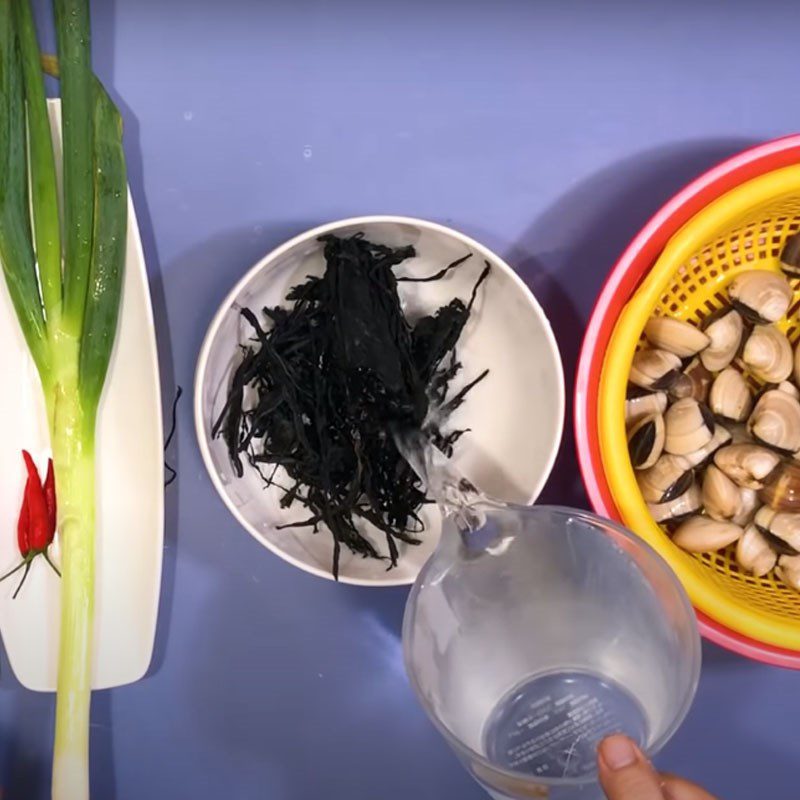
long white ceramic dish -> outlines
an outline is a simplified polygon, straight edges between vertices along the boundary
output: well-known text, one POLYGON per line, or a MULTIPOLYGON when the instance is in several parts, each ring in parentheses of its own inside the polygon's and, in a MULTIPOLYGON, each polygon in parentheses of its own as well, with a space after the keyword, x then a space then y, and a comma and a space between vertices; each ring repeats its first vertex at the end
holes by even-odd
MULTIPOLYGON (((126 269, 119 332, 101 407, 97 441, 98 506, 93 688, 107 688, 133 682, 145 675, 152 656, 160 589, 163 537, 163 438, 159 378, 154 326, 143 253, 133 206, 129 199, 126 269)), ((50 451, 45 412, 38 377, 19 328, 4 282, 0 277, 0 374, 4 388, 0 394, 0 477, 0 571, 4 572, 20 561, 16 543, 16 522, 23 492, 24 474, 21 450, 27 448, 43 469, 50 451)), ((59 623, 59 580, 42 559, 37 558, 19 598, 12 600, 17 575, 0 584, 0 630, 13 672, 22 684, 33 690, 54 691, 56 687, 59 623)), ((60 118, 58 101, 51 101, 50 110, 57 160, 60 164, 60 118)))

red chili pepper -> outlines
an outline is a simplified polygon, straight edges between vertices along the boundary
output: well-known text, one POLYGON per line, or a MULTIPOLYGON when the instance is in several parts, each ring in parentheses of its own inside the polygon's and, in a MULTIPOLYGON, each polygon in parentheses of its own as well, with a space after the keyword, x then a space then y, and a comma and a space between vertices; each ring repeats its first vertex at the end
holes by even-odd
POLYGON ((44 488, 48 517, 50 533, 50 542, 52 542, 57 526, 57 507, 54 468, 52 459, 49 459, 46 477, 44 484, 44 488))
POLYGON ((52 460, 49 461, 46 480, 43 486, 39 473, 28 451, 22 451, 28 475, 18 522, 18 546, 23 559, 21 563, 0 578, 0 582, 24 567, 25 572, 12 598, 16 598, 26 579, 33 559, 38 555, 43 555, 46 561, 60 577, 60 573, 50 559, 48 549, 54 538, 56 526, 56 506, 55 483, 52 460))
POLYGON ((44 488, 34 461, 27 451, 23 451, 23 456, 27 470, 30 489, 30 493, 27 498, 28 506, 30 533, 30 543, 32 551, 43 552, 51 542, 54 532, 50 527, 50 520, 44 488))
POLYGON ((30 532, 29 507, 30 479, 26 483, 22 507, 21 508, 18 523, 18 545, 20 553, 24 558, 27 557, 30 551, 30 532))

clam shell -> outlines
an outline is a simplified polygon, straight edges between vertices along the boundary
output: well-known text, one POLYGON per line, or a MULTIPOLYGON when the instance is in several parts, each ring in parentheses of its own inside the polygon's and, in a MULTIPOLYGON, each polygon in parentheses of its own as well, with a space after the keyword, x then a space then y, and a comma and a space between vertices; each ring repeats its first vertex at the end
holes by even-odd
POLYGON ((792 556, 782 555, 778 560, 778 564, 776 568, 776 573, 781 580, 788 586, 796 591, 800 591, 800 555, 796 556, 792 556))
POLYGON ((701 508, 702 500, 701 491, 696 483, 692 483, 688 490, 674 499, 664 503, 654 504, 648 504, 648 508, 655 522, 665 522, 677 520, 696 512, 701 508))
MULTIPOLYGON (((792 454, 800 449, 800 402, 786 392, 774 389, 763 393, 757 402, 747 423, 748 431, 757 441, 785 453, 792 454)), ((667 428, 667 446, 669 443, 669 428, 667 428)))
POLYGON ((644 418, 653 414, 663 414, 667 407, 668 401, 666 392, 654 392, 627 399, 625 402, 625 416, 626 426, 631 427, 637 422, 644 418))
POLYGON ((709 371, 716 372, 725 368, 732 362, 739 349, 743 332, 743 320, 740 314, 732 307, 707 319, 705 324, 704 331, 709 337, 710 343, 699 355, 700 360, 709 371))
POLYGON ((665 438, 665 430, 664 419, 661 414, 654 414, 640 420, 630 431, 628 435, 628 449, 634 469, 646 469, 654 465, 663 451, 665 438))
POLYGON ((769 383, 779 383, 785 380, 792 374, 793 366, 793 358, 791 344, 785 335, 773 325, 756 325, 745 343, 742 355, 742 360, 752 374, 760 380, 769 383))
POLYGON ((732 436, 730 432, 720 424, 716 424, 713 436, 704 446, 693 452, 683 456, 689 463, 691 467, 701 468, 715 453, 718 449, 731 442, 732 436))
POLYGON ((673 534, 672 541, 681 548, 690 552, 699 553, 716 551, 725 548, 739 539, 743 532, 741 527, 730 522, 721 522, 705 516, 693 516, 681 524, 673 534))
POLYGON ((705 471, 702 484, 702 503, 707 514, 712 518, 719 521, 729 521, 739 512, 741 501, 740 488, 717 467, 712 464, 705 471))
POLYGON ((800 463, 788 459, 780 462, 769 474, 765 479, 759 494, 761 500, 774 510, 781 511, 800 512, 800 463))
POLYGON ((637 351, 634 355, 629 376, 629 381, 639 387, 654 391, 666 389, 680 376, 681 359, 673 353, 657 349, 647 348, 637 351))
POLYGON ((792 298, 792 290, 784 276, 767 270, 749 270, 738 273, 728 286, 728 295, 735 307, 750 321, 756 323, 765 323, 776 322, 786 315, 792 298))
POLYGON ((693 482, 693 473, 690 463, 685 458, 664 453, 653 466, 648 469, 636 473, 637 482, 646 502, 657 504, 665 503, 681 495, 689 489, 693 482))
POLYGON ((677 455, 685 455, 697 451, 705 445, 713 438, 715 423, 709 410, 691 398, 684 398, 676 402, 668 408, 664 416, 666 431, 665 448, 667 452, 677 455))
POLYGON ((733 444, 719 449, 714 456, 714 464, 739 486, 757 490, 763 488, 765 480, 775 469, 781 461, 780 455, 769 449, 755 444, 733 444))
POLYGON ((652 317, 645 326, 644 335, 654 347, 673 353, 681 358, 685 358, 695 355, 706 347, 711 342, 709 336, 698 328, 687 322, 670 317, 652 317))
POLYGON ((709 397, 709 406, 712 412, 719 417, 737 422, 745 421, 752 410, 753 400, 749 387, 745 379, 736 369, 730 367, 723 370, 716 378, 711 386, 709 397))
POLYGON ((737 543, 736 552, 736 560, 740 567, 758 577, 764 576, 774 568, 778 560, 778 556, 755 525, 749 525, 737 543))

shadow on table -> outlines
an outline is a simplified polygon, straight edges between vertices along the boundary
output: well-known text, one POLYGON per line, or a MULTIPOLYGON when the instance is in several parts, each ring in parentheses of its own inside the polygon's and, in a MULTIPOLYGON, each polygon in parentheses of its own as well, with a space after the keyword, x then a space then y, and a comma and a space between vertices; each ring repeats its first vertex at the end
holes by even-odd
MULTIPOLYGON (((156 336, 156 342, 159 365, 161 400, 164 435, 168 434, 172 419, 172 410, 180 382, 176 375, 173 348, 174 341, 165 293, 163 274, 157 248, 153 223, 144 189, 144 169, 142 159, 139 121, 125 101, 110 90, 125 122, 125 146, 130 190, 133 201, 147 269, 156 336)), ((172 597, 170 589, 174 583, 175 562, 169 555, 178 526, 179 484, 177 480, 165 490, 164 545, 165 555, 162 568, 162 587, 156 636, 157 641, 167 635, 172 597)), ((164 458, 175 471, 180 469, 180 440, 176 435, 164 458)), ((191 406, 191 392, 187 392, 175 412, 182 417, 191 406)), ((153 674, 160 666, 160 661, 154 656, 148 674, 153 674)))
POLYGON ((0 757, 2 761, 2 775, 0 781, 5 797, 43 800, 50 796, 50 782, 51 756, 49 751, 52 738, 54 711, 52 696, 47 694, 27 692, 12 678, 4 677, 4 682, 15 686, 15 696, 10 701, 10 714, 4 714, 3 727, 0 733, 0 757))
POLYGON ((541 497, 541 502, 588 506, 576 462, 572 421, 572 395, 576 368, 585 326, 596 298, 610 270, 627 245, 649 219, 671 196, 704 171, 754 142, 737 137, 677 143, 642 152, 604 168, 572 188, 545 212, 502 254, 532 289, 550 319, 557 337, 564 365, 567 401, 564 439, 553 473, 541 497))
POLYGON ((399 629, 407 589, 371 589, 338 585, 304 574, 273 557, 268 580, 228 582, 210 595, 191 638, 194 668, 187 676, 187 705, 196 715, 191 721, 214 752, 216 763, 246 765, 249 784, 263 786, 264 796, 303 800, 314 797, 378 797, 387 780, 391 780, 394 795, 432 800, 449 797, 478 800, 484 795, 453 762, 453 771, 443 777, 440 765, 452 756, 416 702, 404 674, 399 629), (409 761, 411 754, 423 752, 430 756, 409 761))
POLYGON ((798 739, 795 720, 800 708, 798 690, 800 675, 788 670, 783 670, 749 661, 706 642, 704 646, 704 665, 699 689, 693 706, 685 722, 657 760, 658 766, 699 782, 722 800, 747 800, 757 797, 782 798, 797 794, 787 789, 796 783, 798 739))
MULTIPOLYGON (((142 155, 139 120, 123 97, 119 95, 114 84, 114 61, 117 0, 108 0, 93 7, 93 25, 103 30, 105 35, 93 43, 93 57, 98 73, 123 117, 126 160, 129 184, 146 262, 156 335, 161 387, 162 415, 166 437, 172 420, 172 410, 180 381, 175 371, 174 350, 174 337, 166 299, 163 273, 156 243, 155 231, 145 191, 145 172, 142 155)), ((165 555, 162 568, 162 588, 155 642, 163 641, 168 634, 175 572, 175 559, 170 557, 178 527, 179 485, 176 479, 165 493, 165 555)), ((177 471, 180 467, 180 441, 176 435, 165 461, 177 471)), ((191 406, 190 387, 184 383, 185 396, 176 411, 183 417, 191 406)), ((157 672, 161 665, 158 645, 147 675, 157 672)))
MULTIPOLYGON (((4 799, 45 800, 51 796, 51 779, 55 710, 55 694, 50 692, 35 692, 26 690, 16 679, 10 669, 3 668, 3 688, 13 690, 13 694, 3 699, 3 725, 0 729, 0 794, 4 799)), ((90 719, 90 779, 92 796, 109 800, 117 800, 117 791, 114 764, 114 742, 111 706, 112 690, 93 692, 90 719)))
POLYGON ((213 565, 217 557, 216 542, 195 532, 183 542, 178 527, 178 487, 199 479, 205 484, 203 491, 194 496, 192 509, 183 509, 181 523, 184 528, 187 515, 196 510, 198 504, 213 504, 213 508, 222 508, 222 501, 217 497, 201 463, 195 442, 193 404, 193 385, 196 362, 207 329, 220 304, 233 286, 256 261, 280 243, 312 225, 312 223, 284 221, 270 226, 255 224, 229 231, 200 242, 162 267, 152 281, 158 330, 169 336, 171 353, 169 365, 162 365, 163 371, 174 369, 173 386, 181 385, 185 392, 178 411, 176 446, 184 438, 192 443, 185 454, 181 446, 178 462, 178 479, 167 491, 173 513, 168 517, 165 535, 165 559, 160 618, 153 669, 160 665, 168 633, 168 618, 172 603, 175 559, 179 548, 213 565), (170 309, 166 297, 172 298, 170 309))

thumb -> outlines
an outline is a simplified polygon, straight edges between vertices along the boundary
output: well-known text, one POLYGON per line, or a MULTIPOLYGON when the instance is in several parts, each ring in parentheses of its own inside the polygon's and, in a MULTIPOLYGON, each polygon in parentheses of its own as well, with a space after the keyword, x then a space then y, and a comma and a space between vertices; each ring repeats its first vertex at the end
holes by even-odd
POLYGON ((623 735, 614 735, 603 740, 598 749, 598 766, 600 782, 609 800, 665 800, 661 787, 661 779, 631 740, 623 735))

